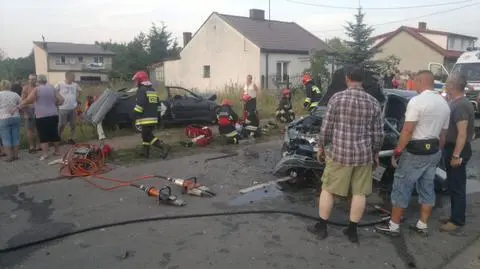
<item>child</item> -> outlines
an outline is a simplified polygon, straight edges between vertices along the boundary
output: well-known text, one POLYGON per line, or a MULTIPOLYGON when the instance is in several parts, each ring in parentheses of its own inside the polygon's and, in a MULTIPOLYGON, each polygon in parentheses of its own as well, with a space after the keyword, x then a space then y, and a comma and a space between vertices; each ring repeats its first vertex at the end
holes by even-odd
POLYGON ((240 138, 239 134, 236 129, 236 124, 238 120, 238 115, 233 111, 232 107, 232 103, 229 99, 224 99, 220 107, 217 112, 217 114, 219 133, 226 138, 227 144, 238 144, 239 138, 240 138))
POLYGON ((276 111, 276 119, 280 122, 284 123, 288 123, 294 120, 295 116, 291 100, 291 93, 289 89, 284 89, 276 111))

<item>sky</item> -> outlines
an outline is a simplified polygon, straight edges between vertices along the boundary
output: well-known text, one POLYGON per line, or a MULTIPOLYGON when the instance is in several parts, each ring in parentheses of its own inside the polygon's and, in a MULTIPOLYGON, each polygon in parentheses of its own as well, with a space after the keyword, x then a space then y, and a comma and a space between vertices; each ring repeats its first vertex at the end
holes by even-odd
MULTIPOLYGON (((264 9, 268 18, 269 0, 177 0, 173 1, 159 0, 24 0, 15 1, 0 0, 0 20, 2 24, 0 35, 0 47, 8 56, 13 58, 26 56, 32 50, 32 41, 41 40, 42 34, 47 41, 85 43, 109 40, 123 42, 129 41, 141 31, 147 31, 152 23, 160 24, 164 23, 182 45, 182 32, 195 32, 213 11, 230 15, 248 16, 250 8, 264 9)), ((447 31, 480 37, 480 15, 480 0, 406 0, 400 1, 384 0, 270 0, 270 16, 271 20, 292 21, 297 23, 322 39, 335 37, 346 38, 344 27, 346 21, 353 21, 359 3, 364 8, 366 24, 374 26, 376 34, 392 31, 403 25, 417 26, 419 21, 424 21, 430 29, 447 31), (408 6, 418 8, 385 10, 380 8, 394 8, 408 6), (336 7, 320 7, 319 4, 336 7), (419 4, 428 7, 418 7, 419 4)))

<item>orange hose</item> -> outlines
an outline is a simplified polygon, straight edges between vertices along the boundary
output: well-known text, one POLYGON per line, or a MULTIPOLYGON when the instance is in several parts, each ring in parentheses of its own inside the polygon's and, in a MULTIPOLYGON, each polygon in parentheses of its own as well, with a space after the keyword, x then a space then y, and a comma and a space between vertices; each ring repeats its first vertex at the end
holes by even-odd
POLYGON ((102 150, 97 146, 86 144, 76 144, 69 149, 64 155, 63 160, 64 165, 60 169, 61 176, 70 177, 80 177, 88 183, 97 188, 106 191, 114 190, 122 187, 131 186, 132 183, 144 180, 155 178, 155 176, 151 175, 138 177, 131 180, 123 180, 101 176, 101 174, 105 173, 111 170, 105 163, 105 156, 102 150), (87 148, 96 154, 88 155, 88 158, 75 156, 75 151, 79 148, 87 148), (87 177, 91 177, 105 181, 117 183, 117 184, 111 187, 105 187, 98 184, 87 178, 87 177))

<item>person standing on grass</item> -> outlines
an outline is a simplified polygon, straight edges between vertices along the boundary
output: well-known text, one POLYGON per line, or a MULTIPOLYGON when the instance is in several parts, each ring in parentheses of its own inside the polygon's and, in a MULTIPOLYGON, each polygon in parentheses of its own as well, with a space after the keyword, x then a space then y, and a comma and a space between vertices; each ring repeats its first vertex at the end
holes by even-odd
POLYGON ((67 71, 65 74, 65 81, 61 82, 55 86, 56 88, 65 101, 59 108, 59 121, 58 132, 61 137, 65 127, 68 123, 70 126, 70 138, 67 142, 70 144, 74 144, 74 142, 77 112, 76 109, 79 103, 80 94, 82 90, 78 84, 74 82, 75 74, 71 71, 67 71))
POLYGON ((18 159, 19 155, 20 133, 20 115, 18 111, 12 113, 12 110, 19 104, 21 99, 19 95, 11 90, 11 85, 9 81, 3 80, 0 83, 0 134, 4 150, 6 157, 5 162, 11 162, 18 159))
POLYGON ((420 217, 416 224, 409 226, 411 230, 425 236, 427 232, 427 223, 435 202, 434 181, 437 167, 440 161, 447 131, 449 125, 450 109, 447 103, 439 93, 434 90, 434 77, 432 72, 424 70, 417 73, 414 80, 414 87, 418 94, 409 101, 405 114, 405 120, 398 143, 391 160, 392 165, 395 169, 394 180, 391 195, 392 212, 390 222, 375 226, 376 231, 392 236, 400 235, 400 224, 404 211, 409 205, 412 193, 415 186, 419 196, 420 212, 420 217))
POLYGON ((246 85, 245 83, 244 88, 243 96, 249 96, 251 97, 248 102, 245 103, 245 107, 248 107, 255 111, 256 111, 257 105, 257 98, 258 88, 256 84, 252 81, 252 75, 247 75, 246 85))
POLYGON ((327 106, 327 111, 323 121, 318 141, 319 148, 317 157, 320 162, 326 157, 326 166, 322 178, 322 189, 319 200, 319 209, 320 221, 313 226, 308 227, 309 231, 317 235, 322 239, 327 237, 327 225, 334 203, 334 195, 345 197, 352 195, 349 226, 344 232, 352 243, 358 243, 357 224, 361 220, 366 204, 366 196, 372 192, 372 170, 379 164, 378 155, 382 145, 384 135, 382 113, 380 103, 363 89, 362 84, 364 77, 364 69, 354 66, 346 66, 344 70, 347 89, 333 95, 327 106))
POLYGON ((466 197, 466 182, 467 178, 466 167, 468 162, 472 155, 472 148, 470 143, 474 135, 474 125, 475 115, 473 107, 468 99, 464 94, 467 83, 465 76, 458 75, 454 75, 449 77, 445 85, 450 99, 450 107, 451 111, 449 124, 444 151, 444 157, 446 165, 448 188, 450 192, 451 210, 450 217, 443 220, 444 224, 440 227, 440 231, 448 232, 452 232, 465 225, 466 197))
MULTIPOLYGON (((37 143, 38 139, 35 121, 35 111, 34 106, 35 105, 31 104, 27 106, 22 110, 25 126, 27 138, 29 146, 28 153, 34 153, 41 150, 37 147, 37 143)), ((28 77, 28 83, 23 88, 21 94, 21 100, 25 100, 27 97, 34 89, 37 85, 37 76, 34 74, 30 74, 28 77)))
POLYGON ((64 99, 55 88, 47 83, 47 79, 45 75, 38 75, 38 82, 39 85, 30 92, 26 99, 22 100, 18 106, 11 112, 14 112, 22 109, 30 104, 34 104, 35 108, 35 122, 38 133, 42 151, 42 155, 39 160, 45 160, 48 156, 48 149, 51 142, 54 146, 54 155, 59 155, 59 146, 60 138, 58 132, 58 124, 59 120, 58 111, 58 107, 64 103, 64 99))

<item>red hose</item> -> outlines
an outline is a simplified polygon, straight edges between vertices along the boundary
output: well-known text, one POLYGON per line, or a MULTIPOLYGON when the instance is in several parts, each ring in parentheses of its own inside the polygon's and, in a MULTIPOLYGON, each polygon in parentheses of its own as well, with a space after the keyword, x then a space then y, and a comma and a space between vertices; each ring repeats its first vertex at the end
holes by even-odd
POLYGON ((131 186, 132 183, 144 180, 155 178, 155 176, 151 175, 138 177, 131 180, 123 180, 105 177, 101 175, 111 170, 105 163, 105 155, 101 148, 95 145, 87 144, 76 144, 67 151, 63 157, 63 164, 60 170, 60 175, 67 177, 80 177, 88 183, 97 188, 106 191, 114 190, 122 187, 131 186), (112 182, 117 183, 111 187, 105 187, 94 182, 91 178, 112 182), (88 149, 89 152, 88 156, 80 156, 74 153, 80 149, 88 149))

